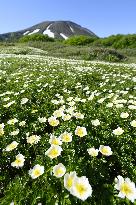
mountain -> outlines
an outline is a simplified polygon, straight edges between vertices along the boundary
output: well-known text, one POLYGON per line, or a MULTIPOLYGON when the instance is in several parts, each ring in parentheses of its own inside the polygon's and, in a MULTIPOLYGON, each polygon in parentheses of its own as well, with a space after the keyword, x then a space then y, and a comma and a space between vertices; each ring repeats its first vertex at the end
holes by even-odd
POLYGON ((71 36, 75 35, 79 35, 94 36, 92 37, 96 36, 93 32, 86 28, 82 27, 79 25, 73 22, 69 21, 46 21, 41 23, 40 23, 26 29, 21 30, 16 32, 11 32, 3 34, 0 34, 0 39, 7 40, 13 38, 18 38, 25 35, 30 35, 36 33, 38 33, 47 34, 49 37, 61 39, 66 39, 70 37, 71 36))

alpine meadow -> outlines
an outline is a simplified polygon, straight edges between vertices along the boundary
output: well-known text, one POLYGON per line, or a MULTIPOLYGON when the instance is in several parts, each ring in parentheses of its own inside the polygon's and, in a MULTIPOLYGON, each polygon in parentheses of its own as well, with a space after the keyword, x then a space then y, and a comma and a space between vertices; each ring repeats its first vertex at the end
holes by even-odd
POLYGON ((133 204, 136 197, 136 190, 134 182, 136 179, 135 159, 136 107, 136 64, 111 63, 92 61, 86 61, 48 57, 40 55, 31 55, 1 54, 0 59, 0 72, 1 94, 0 92, 1 103, 0 107, 1 111, 0 117, 1 121, 0 127, 1 145, 2 149, 1 162, 2 171, 1 180, 2 184, 1 191, 1 204, 4 205, 13 203, 18 205, 27 204, 87 204, 133 204))
POLYGON ((102 0, 67 1, 63 0, 55 1, 34 0, 13 1, 5 0, 0 2, 0 119, 0 205, 136 205, 136 40, 135 23, 136 15, 135 11, 136 5, 136 0, 127 1, 119 0, 110 1, 102 0))

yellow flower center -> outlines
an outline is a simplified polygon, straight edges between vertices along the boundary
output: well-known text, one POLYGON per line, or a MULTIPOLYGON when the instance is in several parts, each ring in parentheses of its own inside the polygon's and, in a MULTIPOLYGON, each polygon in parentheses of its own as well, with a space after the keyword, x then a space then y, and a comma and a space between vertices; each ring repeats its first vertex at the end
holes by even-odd
POLYGON ((14 124, 14 119, 10 121, 10 124, 14 124))
POLYGON ((36 177, 40 176, 40 170, 39 169, 35 169, 33 172, 33 173, 36 177))
POLYGON ((7 147, 11 150, 13 149, 17 147, 16 146, 15 144, 11 144, 7 147))
POLYGON ((63 141, 69 142, 70 140, 70 136, 68 135, 64 135, 63 137, 63 141))
POLYGON ((60 169, 56 170, 56 175, 60 175, 64 173, 64 172, 62 168, 58 168, 60 169))
POLYGON ((71 188, 73 183, 73 179, 74 178, 70 177, 69 178, 67 181, 67 187, 70 188, 71 188))
POLYGON ((34 135, 29 138, 29 143, 33 144, 36 140, 36 137, 34 135))
POLYGON ((121 189, 120 189, 123 194, 128 195, 133 193, 133 192, 130 186, 125 182, 124 182, 121 187, 121 189))
POLYGON ((102 153, 105 154, 109 154, 109 150, 108 149, 104 147, 103 149, 102 147, 102 153))
POLYGON ((56 149, 52 149, 49 154, 51 157, 56 157, 58 154, 58 150, 56 149))
POLYGON ((84 133, 82 128, 79 128, 77 132, 78 136, 83 137, 84 133))
POLYGON ((86 191, 87 190, 85 186, 82 184, 77 183, 76 186, 76 188, 79 194, 82 196, 86 191))
POLYGON ((57 139, 53 139, 52 142, 52 144, 57 145, 59 145, 59 140, 57 139))
POLYGON ((4 134, 4 130, 2 129, 0 129, 0 135, 3 135, 4 134))
POLYGON ((51 126, 57 126, 58 124, 58 120, 52 120, 50 123, 51 126))
POLYGON ((20 163, 22 163, 22 160, 20 159, 16 159, 15 162, 18 166, 20 163))

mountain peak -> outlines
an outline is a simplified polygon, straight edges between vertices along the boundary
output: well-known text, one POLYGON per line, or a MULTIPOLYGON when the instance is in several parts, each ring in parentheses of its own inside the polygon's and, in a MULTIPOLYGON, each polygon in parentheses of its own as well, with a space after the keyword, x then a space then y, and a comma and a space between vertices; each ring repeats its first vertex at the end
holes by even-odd
POLYGON ((96 37, 96 36, 93 32, 88 29, 81 26, 71 21, 67 21, 60 20, 56 21, 45 21, 37 24, 33 26, 26 29, 25 29, 15 32, 3 34, 0 35, 1 38, 7 39, 10 38, 14 33, 14 36, 19 37, 27 35, 30 35, 35 33, 39 33, 47 35, 50 37, 55 38, 62 39, 66 39, 72 36, 77 35, 83 35, 96 37))

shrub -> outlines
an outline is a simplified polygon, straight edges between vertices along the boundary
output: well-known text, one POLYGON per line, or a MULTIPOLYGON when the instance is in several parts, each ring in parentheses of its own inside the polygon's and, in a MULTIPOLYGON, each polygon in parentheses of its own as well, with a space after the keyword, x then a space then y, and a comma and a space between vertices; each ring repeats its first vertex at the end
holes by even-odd
POLYGON ((89 53, 85 56, 85 60, 99 60, 112 62, 116 62, 120 61, 125 60, 126 57, 124 55, 113 49, 101 48, 94 48, 90 49, 89 53))
POLYGON ((21 37, 19 41, 22 43, 32 41, 37 41, 48 42, 52 42, 55 40, 47 35, 39 34, 33 34, 31 35, 23 36, 22 39, 21 37))
POLYGON ((77 46, 82 45, 86 45, 91 43, 95 41, 97 38, 95 37, 84 36, 80 35, 81 36, 73 36, 68 39, 64 41, 65 44, 77 46))
POLYGON ((113 35, 105 38, 101 38, 94 41, 93 45, 95 46, 99 46, 110 47, 121 49, 126 48, 136 48, 136 34, 130 34, 126 35, 116 34, 118 35, 113 35))
POLYGON ((118 48, 122 48, 120 49, 127 48, 136 48, 136 35, 134 34, 130 35, 126 35, 121 38, 116 42, 114 42, 113 47, 118 48))

